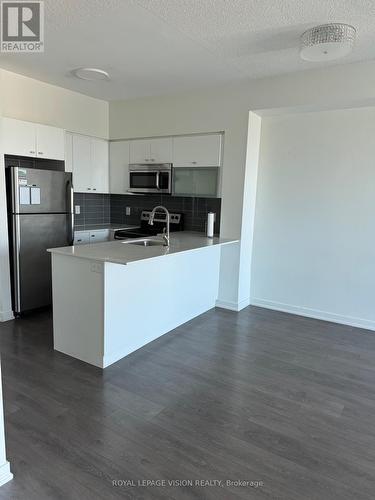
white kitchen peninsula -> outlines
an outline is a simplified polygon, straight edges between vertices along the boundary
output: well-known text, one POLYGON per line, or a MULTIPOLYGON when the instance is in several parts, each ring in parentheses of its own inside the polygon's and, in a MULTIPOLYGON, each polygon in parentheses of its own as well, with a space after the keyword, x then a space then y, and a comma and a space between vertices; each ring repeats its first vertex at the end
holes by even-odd
POLYGON ((54 336, 54 349, 99 367, 104 368, 180 325, 214 307, 218 293, 221 245, 236 244, 236 241, 217 238, 210 239, 196 233, 172 233, 169 247, 158 245, 145 247, 122 241, 115 241, 90 245, 51 249, 52 260, 54 336))

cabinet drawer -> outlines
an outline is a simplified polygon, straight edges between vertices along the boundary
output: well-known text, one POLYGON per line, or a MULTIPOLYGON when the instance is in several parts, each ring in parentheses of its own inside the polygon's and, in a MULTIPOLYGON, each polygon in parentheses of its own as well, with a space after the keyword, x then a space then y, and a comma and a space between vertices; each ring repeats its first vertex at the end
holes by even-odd
POLYGON ((95 243, 104 242, 109 240, 109 230, 98 230, 94 231, 91 231, 90 234, 90 243, 95 243))
POLYGON ((78 245, 89 244, 90 242, 90 232, 88 231, 76 231, 74 234, 74 245, 78 245))

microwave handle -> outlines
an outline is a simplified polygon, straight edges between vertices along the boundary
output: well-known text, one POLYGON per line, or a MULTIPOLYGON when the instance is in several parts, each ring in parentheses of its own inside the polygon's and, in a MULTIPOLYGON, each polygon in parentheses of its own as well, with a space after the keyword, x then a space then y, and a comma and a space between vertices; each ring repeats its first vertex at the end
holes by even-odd
POLYGON ((156 187, 159 191, 160 189, 160 172, 156 172, 156 187))

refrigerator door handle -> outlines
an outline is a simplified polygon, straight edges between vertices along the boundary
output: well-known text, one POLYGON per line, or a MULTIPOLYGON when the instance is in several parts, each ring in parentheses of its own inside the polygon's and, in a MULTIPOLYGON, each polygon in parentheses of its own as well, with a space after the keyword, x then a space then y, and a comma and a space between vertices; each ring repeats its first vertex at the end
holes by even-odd
POLYGON ((68 239, 69 245, 73 245, 74 241, 74 208, 73 187, 72 181, 70 178, 67 182, 68 207, 68 215, 69 219, 68 224, 68 232, 69 230, 68 239))
POLYGON ((11 188, 12 194, 11 192, 12 200, 12 209, 13 213, 19 213, 20 209, 19 200, 19 182, 18 167, 14 167, 16 168, 11 168, 11 180, 12 190, 11 188))
POLYGON ((15 312, 18 313, 21 311, 20 283, 20 247, 21 243, 20 234, 20 217, 17 213, 17 215, 13 215, 13 263, 14 273, 13 277, 14 287, 14 304, 15 312))

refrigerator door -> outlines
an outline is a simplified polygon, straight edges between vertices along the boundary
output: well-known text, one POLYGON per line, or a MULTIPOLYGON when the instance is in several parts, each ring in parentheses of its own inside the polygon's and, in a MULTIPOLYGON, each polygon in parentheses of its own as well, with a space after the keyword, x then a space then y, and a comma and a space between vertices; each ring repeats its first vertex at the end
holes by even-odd
POLYGON ((50 248, 71 245, 70 214, 39 214, 37 215, 13 215, 13 280, 14 312, 19 313, 32 309, 52 304, 51 279, 51 268, 50 255, 46 250, 50 248))
POLYGON ((36 213, 61 213, 72 212, 72 174, 64 172, 14 167, 11 172, 12 184, 12 212, 21 214, 36 213))

